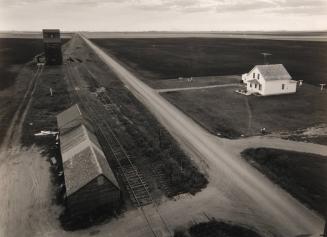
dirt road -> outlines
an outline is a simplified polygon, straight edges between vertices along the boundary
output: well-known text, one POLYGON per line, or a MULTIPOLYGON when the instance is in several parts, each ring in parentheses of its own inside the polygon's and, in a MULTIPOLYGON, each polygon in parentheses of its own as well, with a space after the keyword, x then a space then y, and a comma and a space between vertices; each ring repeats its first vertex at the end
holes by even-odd
MULTIPOLYGON (((23 123, 25 119, 27 113, 31 104, 32 98, 34 93, 36 89, 39 78, 41 75, 43 70, 43 66, 37 66, 36 72, 31 80, 25 93, 23 99, 14 115, 14 116, 11 123, 10 124, 5 136, 4 140, 0 146, 0 151, 5 150, 7 150, 16 147, 16 148, 20 146, 20 140, 23 123)), ((0 156, 0 160, 1 162, 1 158, 0 156)))
POLYGON ((47 233, 55 226, 59 229, 59 224, 54 217, 58 215, 60 209, 52 204, 53 195, 52 190, 52 185, 50 180, 49 165, 45 157, 42 157, 39 150, 35 148, 26 149, 16 148, 9 151, 1 152, 0 156, 7 158, 5 162, 0 165, 0 189, 1 193, 0 198, 0 237, 25 237, 48 236, 47 233))
MULTIPOLYGON (((274 231, 279 235, 287 237, 305 234, 317 234, 321 232, 323 228, 323 222, 321 218, 293 198, 274 184, 264 176, 238 157, 230 150, 233 147, 227 145, 223 140, 219 140, 210 134, 188 117, 169 103, 155 91, 137 78, 114 59, 84 37, 86 42, 98 55, 117 75, 126 85, 130 90, 157 118, 193 158, 209 175, 210 179, 210 187, 216 189, 216 192, 231 202, 231 205, 235 205, 239 208, 240 212, 235 214, 234 218, 244 223, 248 223, 252 218, 252 223, 265 223, 269 226, 274 226, 274 231), (252 215, 254 211, 257 215, 252 215)), ((224 213, 221 213, 223 218, 224 213)))
POLYGON ((0 236, 9 237, 14 237, 47 236, 48 231, 53 229, 49 226, 60 225, 53 220, 53 216, 57 216, 60 209, 52 204, 53 194, 53 188, 50 180, 49 163, 46 158, 41 156, 39 149, 34 147, 28 148, 22 148, 20 142, 21 134, 24 121, 31 104, 38 82, 43 70, 43 66, 39 66, 30 81, 23 98, 9 126, 4 140, 0 147, 0 236))

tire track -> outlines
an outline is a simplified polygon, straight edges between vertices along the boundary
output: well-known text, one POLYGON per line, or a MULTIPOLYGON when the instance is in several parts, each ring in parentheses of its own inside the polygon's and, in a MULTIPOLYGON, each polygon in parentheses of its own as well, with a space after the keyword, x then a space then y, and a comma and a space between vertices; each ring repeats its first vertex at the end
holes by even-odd
POLYGON ((253 117, 251 108, 249 102, 248 98, 246 96, 245 101, 246 106, 248 113, 248 130, 249 134, 251 134, 252 128, 252 117, 253 117))
POLYGON ((31 105, 32 99, 33 96, 37 87, 38 82, 37 84, 39 78, 43 71, 43 66, 38 66, 33 78, 32 79, 22 100, 16 112, 15 113, 11 123, 10 124, 3 142, 2 143, 0 147, 0 151, 14 148, 15 146, 19 146, 20 144, 21 133, 24 121, 28 111, 31 105))

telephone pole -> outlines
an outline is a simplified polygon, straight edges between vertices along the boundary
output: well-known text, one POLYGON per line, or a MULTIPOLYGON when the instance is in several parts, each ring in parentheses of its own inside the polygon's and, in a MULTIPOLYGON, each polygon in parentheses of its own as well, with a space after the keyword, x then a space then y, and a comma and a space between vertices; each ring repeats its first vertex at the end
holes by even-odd
POLYGON ((273 54, 262 52, 264 53, 260 53, 263 55, 264 59, 264 65, 265 65, 269 64, 267 60, 267 57, 272 55, 273 54))

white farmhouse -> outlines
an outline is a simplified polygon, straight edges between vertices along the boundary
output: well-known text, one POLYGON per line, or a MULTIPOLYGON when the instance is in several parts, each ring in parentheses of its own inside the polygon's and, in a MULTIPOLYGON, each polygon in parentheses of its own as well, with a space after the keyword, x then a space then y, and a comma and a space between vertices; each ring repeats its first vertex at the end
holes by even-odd
POLYGON ((246 82, 247 88, 248 93, 256 93, 260 94, 264 96, 271 95, 284 94, 295 93, 297 86, 297 81, 293 80, 290 75, 282 64, 277 64, 273 65, 257 65, 248 73, 242 75, 242 79, 245 84, 246 82))

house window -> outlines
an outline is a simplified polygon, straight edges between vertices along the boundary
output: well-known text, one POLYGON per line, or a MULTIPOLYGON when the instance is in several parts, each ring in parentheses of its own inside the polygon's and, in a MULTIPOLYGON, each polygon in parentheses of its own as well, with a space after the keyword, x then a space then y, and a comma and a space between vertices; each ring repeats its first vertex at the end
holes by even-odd
POLYGON ((255 73, 253 73, 253 79, 255 79, 255 73))
POLYGON ((250 84, 251 89, 252 88, 252 84, 250 84))
POLYGON ((260 92, 262 89, 262 85, 260 83, 259 88, 260 92))
POLYGON ((285 88, 285 84, 282 84, 282 90, 286 89, 285 88))
POLYGON ((255 84, 255 88, 257 88, 257 84, 255 84))
POLYGON ((260 77, 260 74, 257 74, 257 78, 259 81, 260 77))

